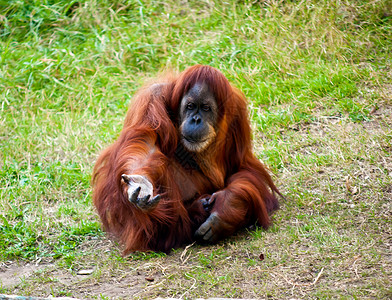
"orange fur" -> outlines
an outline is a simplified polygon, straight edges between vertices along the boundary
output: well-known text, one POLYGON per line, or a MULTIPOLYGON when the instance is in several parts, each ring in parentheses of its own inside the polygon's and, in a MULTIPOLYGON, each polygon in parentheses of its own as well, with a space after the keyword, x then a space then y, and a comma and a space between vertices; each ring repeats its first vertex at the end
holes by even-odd
POLYGON ((275 193, 279 193, 265 168, 251 152, 251 133, 247 110, 247 102, 242 93, 230 85, 222 73, 212 67, 197 65, 187 69, 176 77, 168 78, 161 83, 148 86, 139 92, 127 113, 123 129, 117 141, 101 153, 95 165, 93 176, 93 200, 105 229, 119 239, 123 246, 125 254, 138 250, 158 250, 168 252, 173 248, 192 241, 194 232, 207 218, 209 213, 204 210, 199 200, 203 195, 216 193, 216 199, 212 212, 217 213, 223 222, 219 229, 221 237, 227 236, 246 224, 257 221, 266 229, 270 224, 269 213, 278 208, 278 203, 275 193), (196 82, 206 82, 214 95, 219 109, 218 126, 215 142, 201 153, 186 153, 196 161, 198 169, 179 162, 175 152, 179 143, 178 128, 178 110, 183 96, 196 82), (162 198, 155 209, 147 212, 140 210, 128 200, 125 184, 120 180, 123 173, 143 175, 148 178, 154 186, 154 195, 161 194, 162 198))

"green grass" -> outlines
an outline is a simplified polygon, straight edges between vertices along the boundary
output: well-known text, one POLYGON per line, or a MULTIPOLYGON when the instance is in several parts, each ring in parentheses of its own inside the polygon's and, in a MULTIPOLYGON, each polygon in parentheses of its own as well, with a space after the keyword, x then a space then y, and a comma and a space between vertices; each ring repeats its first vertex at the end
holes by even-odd
POLYGON ((390 284, 392 263, 390 257, 392 178, 392 6, 391 0, 329 1, 122 1, 89 0, 79 1, 0 1, 0 293, 42 296, 70 296, 95 299, 172 297, 195 298, 201 297, 298 298, 389 299, 392 295, 390 284), (260 229, 245 230, 214 246, 178 249, 167 255, 151 252, 121 257, 118 246, 103 233, 91 202, 91 171, 98 153, 119 135, 128 105, 137 89, 147 80, 167 70, 181 71, 188 66, 201 63, 213 66, 221 70, 248 97, 256 155, 270 168, 279 187, 287 199, 274 216, 274 225, 267 231, 260 229), (93 269, 90 276, 77 275, 83 269, 93 269))

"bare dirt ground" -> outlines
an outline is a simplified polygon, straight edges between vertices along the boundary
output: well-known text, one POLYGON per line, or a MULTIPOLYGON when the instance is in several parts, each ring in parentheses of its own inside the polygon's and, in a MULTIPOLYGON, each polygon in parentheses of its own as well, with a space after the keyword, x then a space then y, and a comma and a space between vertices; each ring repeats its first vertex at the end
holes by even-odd
MULTIPOLYGON (((75 271, 67 270, 57 266, 53 263, 47 263, 39 262, 35 263, 11 262, 6 262, 1 264, 0 271, 0 280, 2 287, 16 293, 21 289, 25 289, 26 285, 32 285, 36 282, 35 286, 32 290, 32 295, 51 296, 51 291, 59 291, 55 294, 71 294, 75 297, 79 297, 83 299, 89 298, 93 295, 104 295, 110 299, 121 297, 127 298, 131 295, 135 295, 141 291, 149 281, 153 281, 160 278, 157 276, 149 278, 145 271, 125 272, 119 276, 113 276, 109 274, 99 274, 106 278, 103 282, 94 279, 93 273, 97 271, 95 268, 87 269, 82 269, 75 271)), ((113 245, 109 240, 105 244, 100 245, 102 251, 109 251, 113 245)))

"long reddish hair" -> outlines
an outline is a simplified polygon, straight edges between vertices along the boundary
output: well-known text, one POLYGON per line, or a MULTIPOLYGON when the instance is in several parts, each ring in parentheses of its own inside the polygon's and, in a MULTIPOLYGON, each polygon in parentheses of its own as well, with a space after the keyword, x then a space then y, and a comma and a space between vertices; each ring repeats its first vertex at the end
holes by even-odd
POLYGON ((138 92, 126 115, 124 125, 119 137, 114 143, 101 153, 96 163, 93 174, 93 200, 105 229, 117 237, 124 247, 124 252, 128 253, 135 250, 146 250, 150 249, 167 251, 193 239, 193 232, 207 216, 205 212, 197 209, 197 215, 189 216, 193 208, 186 207, 181 196, 181 187, 175 182, 173 166, 174 153, 179 143, 178 132, 178 116, 181 99, 194 84, 203 82, 208 85, 215 97, 218 108, 218 123, 215 142, 200 154, 195 154, 195 158, 202 172, 192 172, 192 179, 200 191, 200 195, 223 189, 227 190, 227 197, 232 194, 232 201, 223 200, 215 205, 224 207, 224 219, 232 219, 234 223, 256 220, 264 227, 268 227, 270 223, 269 213, 279 207, 274 193, 279 193, 266 169, 251 152, 251 130, 248 117, 247 102, 243 94, 237 89, 232 87, 224 75, 216 69, 208 66, 197 65, 189 68, 177 76, 166 78, 160 82, 147 86, 138 92), (147 154, 149 161, 136 171, 147 174, 154 184, 155 192, 164 196, 155 209, 147 213, 135 208, 128 200, 125 188, 121 181, 121 175, 132 171, 132 160, 147 154), (154 152, 149 148, 154 145, 154 152))

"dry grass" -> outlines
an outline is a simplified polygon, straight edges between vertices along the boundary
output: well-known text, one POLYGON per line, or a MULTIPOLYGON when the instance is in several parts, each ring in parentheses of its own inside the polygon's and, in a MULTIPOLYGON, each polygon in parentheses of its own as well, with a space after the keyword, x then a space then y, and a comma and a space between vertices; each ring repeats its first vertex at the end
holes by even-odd
POLYGON ((10 1, 0 9, 0 293, 41 296, 70 296, 89 299, 176 297, 187 299, 217 297, 282 299, 301 298, 388 299, 392 297, 391 209, 392 189, 392 134, 391 1, 236 1, 166 2, 98 1, 71 2, 63 0, 55 3, 36 1, 30 3, 10 1), (179 70, 196 63, 209 64, 222 70, 248 97, 254 135, 254 151, 270 168, 279 187, 287 199, 274 216, 274 225, 267 231, 251 227, 216 245, 204 247, 197 245, 175 250, 169 255, 158 253, 137 253, 123 259, 117 246, 101 231, 99 221, 91 205, 90 173, 97 154, 119 134, 130 98, 144 81, 168 68, 179 70), (80 270, 87 270, 88 275, 81 275, 80 270))

